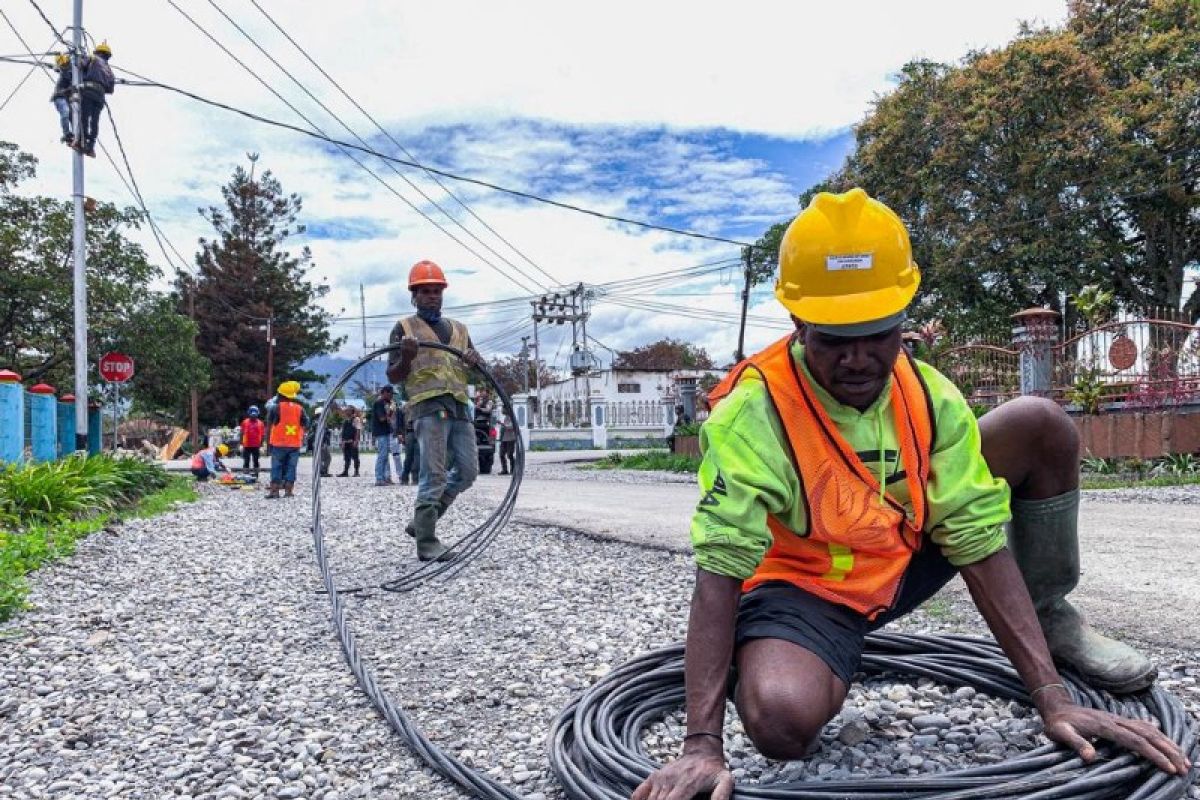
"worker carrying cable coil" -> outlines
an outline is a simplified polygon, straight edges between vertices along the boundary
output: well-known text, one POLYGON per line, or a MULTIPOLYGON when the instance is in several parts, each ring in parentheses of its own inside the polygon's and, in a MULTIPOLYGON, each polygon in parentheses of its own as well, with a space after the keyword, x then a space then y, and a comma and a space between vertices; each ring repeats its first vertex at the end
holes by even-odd
POLYGON ((467 391, 470 368, 479 366, 483 361, 473 347, 466 325, 442 316, 443 293, 449 284, 440 266, 424 259, 411 267, 408 284, 416 314, 398 320, 391 333, 389 343, 402 345, 390 354, 387 369, 388 381, 403 384, 420 453, 419 482, 413 519, 406 530, 416 540, 418 557, 422 561, 452 560, 455 556, 436 536, 437 522, 457 497, 471 486, 479 473, 478 453, 467 391), (465 354, 463 362, 443 350, 419 347, 421 342, 443 344, 465 354))
POLYGON ((708 398, 716 405, 701 431, 700 499, 690 529, 697 567, 685 652, 687 731, 681 757, 651 775, 632 795, 633 800, 682 800, 711 790, 713 800, 729 800, 734 786, 721 749, 726 694, 732 697, 750 739, 767 758, 801 759, 842 705, 862 655, 865 634, 913 610, 960 572, 979 610, 1026 686, 1045 723, 1045 735, 1090 761, 1096 757, 1092 738, 1111 740, 1176 775, 1191 768, 1181 750, 1154 726, 1074 704, 1054 666, 1058 661, 1095 686, 1119 693, 1145 689, 1157 674, 1153 664, 1131 648, 1094 632, 1065 598, 1078 582, 1079 441, 1072 420, 1052 401, 1027 396, 1005 403, 977 420, 950 380, 901 349, 901 328, 920 281, 906 229, 895 212, 857 188, 843 194, 819 193, 789 226, 781 242, 776 297, 791 314, 797 331, 737 365, 708 398))

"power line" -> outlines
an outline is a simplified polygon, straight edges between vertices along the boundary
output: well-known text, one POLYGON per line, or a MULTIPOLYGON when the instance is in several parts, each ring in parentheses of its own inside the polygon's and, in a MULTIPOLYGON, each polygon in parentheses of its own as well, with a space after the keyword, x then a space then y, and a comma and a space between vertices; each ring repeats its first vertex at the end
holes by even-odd
POLYGON ((135 76, 139 80, 118 79, 121 84, 134 87, 159 89, 177 94, 202 104, 229 112, 263 124, 287 130, 343 148, 363 153, 400 165, 422 170, 452 180, 478 186, 513 196, 615 222, 692 238, 746 247, 754 245, 745 242, 609 214, 527 192, 506 187, 486 181, 457 174, 418 162, 393 156, 368 147, 336 139, 325 134, 280 121, 213 100, 193 92, 140 75, 124 67, 113 68, 135 76))
MULTIPOLYGON (((45 66, 35 60, 29 70, 0 105, 0 111, 3 111, 8 104, 16 95, 38 68, 45 66)), ((8 17, 4 15, 5 20, 15 33, 16 31, 8 17)), ((4 14, 1 9, 0 14, 4 14)), ((31 51, 30 56, 34 55, 31 51)))
POLYGON ((55 35, 56 40, 62 43, 69 51, 74 52, 75 49, 73 45, 65 40, 56 26, 51 21, 43 11, 36 0, 29 0, 30 3, 45 23, 55 35))
MULTIPOLYGON (((347 90, 314 60, 307 49, 303 47, 255 0, 250 0, 251 4, 292 44, 311 65, 315 68, 357 109, 408 158, 415 161, 416 157, 408 150, 350 95, 347 90)), ((504 237, 479 216, 469 205, 447 187, 434 172, 426 169, 425 173, 442 189, 490 232, 528 263, 544 275, 554 284, 562 283, 504 237)))
MULTIPOLYGON (((213 0, 208 0, 209 4, 224 18, 265 57, 315 103, 362 145, 369 146, 367 142, 337 114, 333 111, 276 59, 252 36, 238 23, 234 20, 213 0)), ((484 248, 535 285, 545 288, 538 280, 513 263, 464 225, 452 214, 390 162, 385 162, 389 169, 422 197, 484 248)), ((558 283, 553 276, 549 276, 552 282, 558 283)))
POLYGON ((165 1, 223 52, 312 128, 312 132, 280 122, 282 126, 328 141, 338 147, 356 164, 427 221, 473 255, 523 290, 530 291, 528 287, 498 267, 431 217, 363 162, 348 151, 355 150, 374 154, 370 148, 340 141, 326 135, 312 120, 289 101, 213 35, 186 12, 173 0, 165 1))

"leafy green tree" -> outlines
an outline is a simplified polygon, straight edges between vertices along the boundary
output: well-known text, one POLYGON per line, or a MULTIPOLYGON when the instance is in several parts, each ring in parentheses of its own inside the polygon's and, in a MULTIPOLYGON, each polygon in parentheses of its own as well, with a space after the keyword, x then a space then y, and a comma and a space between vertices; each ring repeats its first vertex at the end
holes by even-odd
POLYGON ((524 392, 527 380, 530 393, 534 391, 539 377, 543 387, 557 380, 556 374, 541 360, 528 359, 528 363, 518 355, 503 357, 495 357, 488 362, 488 370, 510 397, 515 394, 524 392))
POLYGON ((178 275, 181 303, 193 291, 199 331, 198 348, 212 363, 211 387, 200 397, 200 418, 207 424, 227 424, 251 405, 267 399, 268 321, 276 342, 273 355, 274 384, 287 379, 310 381, 324 377, 299 368, 307 358, 334 350, 343 341, 330 335, 331 316, 316 304, 330 289, 306 279, 314 264, 307 246, 295 254, 286 250, 286 241, 305 230, 297 221, 303 205, 298 195, 287 194, 268 170, 257 177, 254 172, 257 156, 251 156, 250 170, 237 166, 229 182, 221 188, 223 204, 199 211, 216 231, 213 239, 201 239, 197 257, 198 275, 178 275))
MULTIPOLYGON (((897 88, 878 99, 873 110, 856 129, 856 147, 843 168, 801 198, 802 205, 813 192, 861 186, 893 208, 907 224, 924 283, 913 313, 919 321, 940 319, 951 334, 1004 333, 1010 326, 1009 315, 1029 305, 1045 304, 1067 313, 1070 325, 1078 313, 1061 302, 1090 284, 1113 292, 1120 306, 1139 311, 1183 306, 1190 319, 1200 316, 1200 295, 1185 279, 1200 257, 1200 104, 1200 6, 1189 0, 1072 0, 1064 29, 1026 29, 1003 49, 971 53, 958 66, 916 60, 903 68, 897 88)), ((774 226, 761 240, 764 280, 783 227, 774 226)))
POLYGON ((704 348, 669 337, 628 351, 620 351, 614 360, 614 367, 629 369, 680 369, 684 368, 711 369, 715 367, 711 358, 704 348))
MULTIPOLYGON (((73 210, 71 204, 44 197, 21 196, 11 192, 18 182, 35 175, 36 159, 9 143, 0 142, 0 365, 17 370, 29 382, 47 382, 65 392, 73 386, 74 354, 73 280, 71 263, 73 210)), ((124 232, 141 224, 140 211, 99 202, 88 213, 88 265, 89 375, 98 383, 97 360, 106 350, 119 349, 135 357, 137 372, 129 387, 136 408, 173 412, 178 421, 192 384, 203 385, 207 365, 192 345, 194 330, 190 322, 174 312, 166 296, 149 291, 148 285, 162 274, 149 260, 140 246, 125 237, 124 232)))

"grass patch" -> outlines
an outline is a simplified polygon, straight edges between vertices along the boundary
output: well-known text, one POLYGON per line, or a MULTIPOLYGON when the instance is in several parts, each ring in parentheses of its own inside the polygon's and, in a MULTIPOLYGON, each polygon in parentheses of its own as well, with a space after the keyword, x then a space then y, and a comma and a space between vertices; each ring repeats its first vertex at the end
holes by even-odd
POLYGON ((614 452, 590 466, 594 469, 620 469, 665 471, 696 474, 700 465, 700 459, 692 456, 672 454, 663 450, 652 450, 627 456, 614 452))
POLYGON ((1116 476, 1096 475, 1085 475, 1081 478, 1080 487, 1084 490, 1119 489, 1132 488, 1183 486, 1200 484, 1200 475, 1163 475, 1151 477, 1116 476))
POLYGON ((25 576, 43 565, 72 555, 79 540, 103 528, 114 519, 152 516, 170 509, 176 502, 196 500, 197 495, 187 479, 171 476, 155 465, 135 459, 115 459, 104 455, 87 458, 72 457, 57 461, 0 470, 0 622, 25 609, 28 586, 25 576))

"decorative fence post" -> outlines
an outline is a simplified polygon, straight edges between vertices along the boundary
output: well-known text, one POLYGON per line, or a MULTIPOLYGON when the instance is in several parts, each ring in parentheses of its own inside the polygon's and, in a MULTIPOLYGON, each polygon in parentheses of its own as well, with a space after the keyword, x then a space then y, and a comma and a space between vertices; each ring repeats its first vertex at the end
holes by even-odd
POLYGON ((22 463, 24 453, 24 388, 21 383, 21 376, 15 372, 7 370, 0 370, 0 465, 22 463))
POLYGON ((1058 341, 1058 312, 1045 308, 1031 308, 1012 315, 1015 322, 1013 330, 1013 345, 1019 352, 1020 394, 1047 397, 1051 396, 1053 368, 1053 349, 1058 341))
POLYGON ((679 387, 680 398, 680 402, 683 406, 685 416, 690 419, 696 420, 696 408, 697 378, 679 378, 677 382, 679 387))
POLYGON ((75 449, 76 426, 75 421, 75 397, 71 393, 60 398, 57 404, 57 457, 61 458, 71 455, 75 449))
POLYGON ((532 411, 533 397, 528 394, 522 393, 512 395, 511 400, 515 416, 514 422, 518 434, 522 440, 524 451, 529 452, 531 437, 531 427, 533 418, 532 411))
POLYGON ((595 449, 607 449, 607 427, 606 404, 604 398, 599 396, 593 396, 588 398, 589 416, 592 432, 592 444, 595 449))
POLYGON ((43 383, 30 388, 28 397, 30 416, 30 427, 29 438, 33 462, 54 461, 57 456, 57 403, 53 387, 43 383))
POLYGON ((88 444, 87 451, 89 456, 100 454, 102 447, 101 435, 102 433, 101 404, 95 401, 90 401, 88 405, 88 444))

